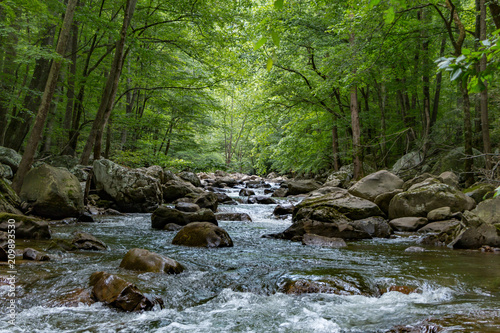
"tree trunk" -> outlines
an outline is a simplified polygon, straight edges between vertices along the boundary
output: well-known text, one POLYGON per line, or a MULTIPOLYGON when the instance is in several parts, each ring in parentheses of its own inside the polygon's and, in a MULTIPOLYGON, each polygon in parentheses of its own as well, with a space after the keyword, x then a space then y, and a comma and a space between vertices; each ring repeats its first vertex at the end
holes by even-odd
POLYGON ((123 62, 125 41, 126 40, 127 30, 134 12, 137 0, 127 0, 123 24, 120 34, 120 38, 116 45, 115 54, 111 68, 101 99, 99 108, 81 157, 80 163, 86 166, 89 162, 92 149, 96 144, 97 148, 94 152, 94 159, 100 159, 100 139, 105 125, 113 107, 121 72, 123 62))
MULTIPOLYGON (((423 152, 425 157, 430 145, 429 139, 431 122, 430 105, 430 89, 429 66, 429 40, 427 32, 424 28, 421 32, 421 36, 423 40, 422 45, 422 71, 423 93, 423 118, 424 120, 422 137, 423 135, 423 152)), ((424 9, 421 10, 420 18, 422 22, 426 23, 426 17, 424 9)))
MULTIPOLYGON (((442 81, 442 73, 440 70, 436 75, 436 86, 435 90, 432 110, 430 122, 429 127, 431 132, 433 127, 437 120, 437 116, 439 107, 440 94, 442 81)), ((440 48, 440 57, 443 57, 444 55, 446 44, 446 37, 443 37, 440 48)))
POLYGON ((500 5, 498 4, 498 0, 491 0, 493 1, 489 1, 489 7, 496 29, 500 29, 500 5))
MULTIPOLYGON (((341 165, 339 154, 338 130, 338 126, 334 124, 332 127, 332 142, 333 162, 334 170, 337 171, 341 170, 340 169, 341 165)), ((332 116, 334 121, 335 121, 335 118, 336 117, 332 116)))
MULTIPOLYGON (((46 119, 56 87, 60 70, 62 64, 62 60, 56 59, 52 63, 40 106, 37 113, 34 126, 29 137, 27 146, 22 158, 18 169, 14 177, 12 184, 12 188, 19 194, 25 176, 31 167, 38 146, 42 135, 46 119)), ((73 17, 78 0, 68 0, 66 11, 56 50, 59 55, 64 56, 71 29, 71 25, 73 21, 73 17)))
POLYGON ((465 186, 470 187, 474 182, 474 176, 472 170, 473 165, 473 161, 472 156, 473 156, 472 143, 473 136, 471 120, 470 109, 470 100, 467 88, 467 86, 459 82, 459 86, 462 96, 462 105, 464 116, 464 131, 465 153, 465 161, 464 165, 465 177, 465 186))
MULTIPOLYGON (((485 89, 480 92, 480 105, 481 123, 483 143, 483 151, 486 156, 486 169, 491 171, 491 145, 489 128, 488 109, 488 90, 485 81, 485 89)), ((480 0, 480 40, 486 40, 486 9, 485 0, 480 0)), ((486 70, 487 60, 484 54, 480 61, 480 71, 483 72, 486 70)))

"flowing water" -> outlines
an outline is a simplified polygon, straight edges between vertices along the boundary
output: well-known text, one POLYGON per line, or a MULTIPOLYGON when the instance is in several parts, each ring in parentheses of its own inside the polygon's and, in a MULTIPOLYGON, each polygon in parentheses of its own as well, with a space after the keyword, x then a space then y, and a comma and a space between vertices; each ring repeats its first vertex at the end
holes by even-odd
MULTIPOLYGON (((234 248, 211 249, 182 247, 170 245, 175 233, 153 230, 150 226, 150 214, 132 214, 125 217, 101 217, 98 223, 60 224, 52 226, 53 237, 70 239, 75 230, 90 232, 111 247, 109 252, 54 253, 50 262, 17 264, 17 327, 8 326, 2 310, 3 320, 0 324, 0 332, 385 332, 399 325, 418 326, 430 333, 437 324, 447 332, 500 332, 500 255, 467 251, 455 251, 444 248, 431 248, 421 253, 407 253, 404 249, 415 244, 415 238, 399 236, 391 239, 376 239, 349 243, 347 248, 337 249, 304 246, 290 241, 261 238, 265 234, 281 232, 291 224, 290 219, 276 219, 271 215, 275 205, 241 205, 235 206, 220 206, 221 211, 248 212, 254 222, 218 222, 234 240, 234 248), (61 306, 60 300, 74 291, 88 286, 89 275, 98 270, 117 274, 134 283, 149 296, 163 298, 166 308, 142 313, 121 312, 98 303, 73 307, 61 306), (177 260, 187 268, 179 275, 131 272, 119 268, 120 260, 128 250, 135 247, 144 248, 177 260), (342 294, 319 293, 285 294, 284 285, 297 280, 325 282, 333 281, 346 287, 342 294), (409 294, 397 291, 380 292, 392 286, 399 290, 415 290, 409 294)), ((8 286, 0 286, 1 308, 4 309, 8 286)))

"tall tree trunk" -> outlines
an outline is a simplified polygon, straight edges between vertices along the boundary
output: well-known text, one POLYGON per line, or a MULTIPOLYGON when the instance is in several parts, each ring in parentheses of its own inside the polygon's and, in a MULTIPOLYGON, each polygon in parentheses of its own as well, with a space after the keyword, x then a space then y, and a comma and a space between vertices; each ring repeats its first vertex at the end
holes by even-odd
MULTIPOLYGON (((24 153, 19 166, 12 183, 12 188, 19 193, 26 174, 29 170, 33 162, 36 151, 43 133, 45 122, 58 81, 59 72, 62 64, 62 60, 56 58, 52 63, 42 99, 41 103, 36 116, 35 123, 32 130, 24 153)), ((56 52, 63 57, 67 46, 76 5, 79 0, 68 0, 65 16, 56 49, 56 52)))
MULTIPOLYGON (((421 36, 423 40, 422 45, 422 71, 423 93, 423 118, 424 120, 422 137, 423 135, 423 152, 425 157, 430 145, 429 137, 430 133, 431 120, 430 101, 430 89, 429 66, 429 40, 427 32, 425 28, 421 30, 421 36)), ((420 19, 424 24, 426 21, 426 17, 424 9, 420 9, 420 19)))
MULTIPOLYGON (((437 120, 437 116, 439 107, 440 95, 442 80, 442 73, 440 70, 436 75, 436 85, 433 102, 431 117, 429 127, 431 132, 433 127, 437 120)), ((443 57, 444 55, 445 50, 446 46, 446 37, 445 35, 442 39, 440 49, 440 57, 443 57)))
POLYGON ((500 5, 498 4, 498 0, 492 0, 488 2, 490 11, 495 25, 496 29, 500 29, 500 5))
MULTIPOLYGON (((332 142, 333 162, 334 170, 337 171, 341 170, 340 169, 341 165, 339 154, 338 130, 338 128, 336 124, 335 123, 332 127, 332 142)), ((335 122, 335 116, 332 116, 332 117, 335 122)))
POLYGON ((472 160, 473 153, 472 146, 473 136, 470 109, 470 100, 468 91, 467 86, 460 82, 459 86, 462 96, 462 105, 464 116, 464 131, 465 153, 465 162, 464 166, 465 176, 465 186, 470 187, 474 182, 474 176, 472 171, 473 163, 473 158, 472 160))
POLYGON ((357 180, 361 178, 363 172, 362 168, 361 153, 362 153, 361 146, 361 141, 360 137, 361 135, 359 115, 359 107, 357 98, 357 85, 353 85, 351 88, 350 97, 350 101, 351 123, 352 129, 353 151, 354 180, 357 180))
POLYGON ((128 27, 134 12, 137 0, 127 0, 122 28, 120 34, 120 38, 116 45, 115 54, 104 90, 103 91, 99 108, 81 157, 80 163, 84 165, 89 163, 92 148, 96 145, 98 147, 94 151, 94 159, 100 159, 100 144, 101 136, 114 104, 114 100, 116 95, 122 67, 124 55, 124 49, 127 32, 128 27))
MULTIPOLYGON (((486 169, 491 171, 491 145, 489 128, 488 109, 488 90, 485 81, 485 89, 480 92, 480 101, 481 121, 483 144, 483 151, 486 156, 486 169)), ((486 9, 485 0, 480 0, 480 40, 486 40, 486 9)), ((483 72, 486 70, 487 60, 484 54, 480 61, 480 71, 483 72)))

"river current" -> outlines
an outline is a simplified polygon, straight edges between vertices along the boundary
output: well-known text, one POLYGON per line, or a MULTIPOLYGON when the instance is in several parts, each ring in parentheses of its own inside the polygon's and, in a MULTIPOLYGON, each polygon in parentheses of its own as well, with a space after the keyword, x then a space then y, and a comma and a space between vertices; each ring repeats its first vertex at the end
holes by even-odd
MULTIPOLYGON (((470 251, 459 251, 446 248, 427 248, 426 252, 414 253, 404 252, 407 247, 415 245, 416 238, 398 234, 392 239, 375 239, 348 243, 348 248, 336 249, 306 246, 290 241, 261 238, 265 234, 281 232, 291 224, 291 219, 276 219, 272 214, 275 205, 255 205, 241 204, 236 206, 221 205, 219 211, 248 212, 254 222, 218 222, 233 239, 234 247, 217 249, 193 248, 170 245, 175 233, 151 229, 150 214, 131 214, 124 217, 99 217, 97 223, 59 223, 52 226, 52 237, 71 239, 75 230, 89 232, 106 243, 111 250, 103 252, 52 253, 52 260, 47 262, 27 262, 17 265, 17 310, 16 327, 9 326, 3 309, 0 332, 385 332, 399 326, 420 327, 422 331, 432 332, 439 326, 446 332, 500 332, 500 255, 470 251), (165 305, 164 310, 157 307, 153 311, 138 313, 121 312, 99 303, 72 307, 62 306, 58 300, 80 288, 87 288, 90 274, 99 271, 106 271, 120 276, 134 283, 149 296, 163 298, 165 305), (176 275, 131 272, 119 268, 120 261, 128 250, 135 247, 144 248, 176 260, 187 268, 183 273, 176 275), (322 282, 334 281, 346 288, 341 294, 321 293, 286 294, 284 287, 289 282, 298 280, 322 282)), ((0 286, 1 308, 5 309, 8 286, 0 286)))

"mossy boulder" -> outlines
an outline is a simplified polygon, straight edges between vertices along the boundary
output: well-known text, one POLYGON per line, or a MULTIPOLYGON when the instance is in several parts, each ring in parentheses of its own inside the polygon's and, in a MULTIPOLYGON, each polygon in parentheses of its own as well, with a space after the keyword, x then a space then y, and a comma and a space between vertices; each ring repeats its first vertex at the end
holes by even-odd
MULTIPOLYGON (((464 173, 464 168, 465 160, 466 156, 464 147, 459 147, 449 151, 441 156, 433 167, 431 172, 434 174, 440 174, 446 171, 453 171, 459 173, 464 173)), ((480 168, 485 168, 485 159, 481 152, 477 149, 473 149, 473 155, 478 157, 474 158, 474 166, 480 168)))
POLYGON ((16 172, 21 161, 22 157, 20 154, 19 154, 14 150, 10 148, 4 147, 0 147, 0 163, 4 164, 10 167, 14 173, 16 172))
POLYGON ((485 222, 489 224, 500 224, 500 196, 494 198, 486 200, 478 204, 476 208, 472 212, 480 218, 485 222))
POLYGON ((194 222, 183 227, 176 235, 172 241, 172 245, 181 245, 195 247, 205 247, 209 248, 224 247, 233 247, 233 242, 228 233, 223 229, 209 222, 194 222))
POLYGON ((194 203, 198 205, 201 208, 207 208, 215 212, 217 211, 218 203, 218 198, 216 194, 212 192, 207 192, 198 196, 194 201, 194 203))
POLYGON ((172 223, 177 225, 184 226, 190 223, 195 222, 208 222, 217 225, 217 220, 215 215, 212 210, 205 208, 199 210, 195 212, 185 212, 163 205, 155 210, 151 216, 152 228, 161 230, 165 228, 165 226, 172 223))
POLYGON ((387 220, 382 217, 377 216, 375 217, 369 217, 364 219, 356 220, 349 223, 358 230, 362 230, 368 233, 371 237, 382 238, 389 238, 393 232, 393 231, 387 220))
POLYGON ((500 247, 500 225, 495 225, 487 223, 474 213, 472 212, 464 212, 462 219, 462 223, 457 226, 453 232, 454 237, 452 242, 447 245, 454 248, 463 249, 478 249, 484 245, 496 247, 500 247))
POLYGON ((78 179, 66 169, 53 167, 46 164, 43 164, 30 170, 25 177, 21 189, 19 197, 28 203, 33 214, 53 219, 59 219, 67 217, 77 217, 84 212, 83 193, 78 179))
POLYGON ((50 229, 48 223, 37 218, 14 214, 6 213, 0 213, 0 231, 8 231, 8 221, 12 219, 15 221, 16 239, 51 239, 51 234, 50 229))
POLYGON ((286 194, 287 196, 294 195, 305 194, 310 192, 316 190, 321 187, 321 184, 314 180, 289 180, 291 181, 287 181, 288 189, 287 193, 286 194))
POLYGON ((345 221, 327 222, 323 222, 306 218, 304 218, 294 223, 284 231, 278 234, 268 235, 268 237, 296 241, 302 241, 303 236, 306 234, 312 234, 327 237, 341 238, 347 240, 353 240, 368 239, 372 238, 367 232, 358 229, 345 221))
POLYGON ((380 170, 361 179, 355 184, 349 188, 349 193, 361 198, 367 199, 373 202, 377 196, 385 193, 395 191, 393 190, 401 189, 404 183, 402 179, 397 176, 386 170, 380 170))
POLYGON ((470 197, 474 199, 478 204, 484 200, 492 197, 494 193, 496 187, 491 184, 487 183, 478 183, 480 184, 475 184, 469 188, 465 190, 464 191, 465 194, 470 197))
POLYGON ((120 267, 125 269, 137 271, 176 274, 180 273, 185 270, 181 264, 174 260, 144 249, 135 248, 128 251, 120 263, 120 267))
POLYGON ((21 202, 19 197, 15 191, 11 187, 3 178, 0 178, 0 212, 3 212, 15 214, 21 214, 21 211, 19 210, 21 202))

